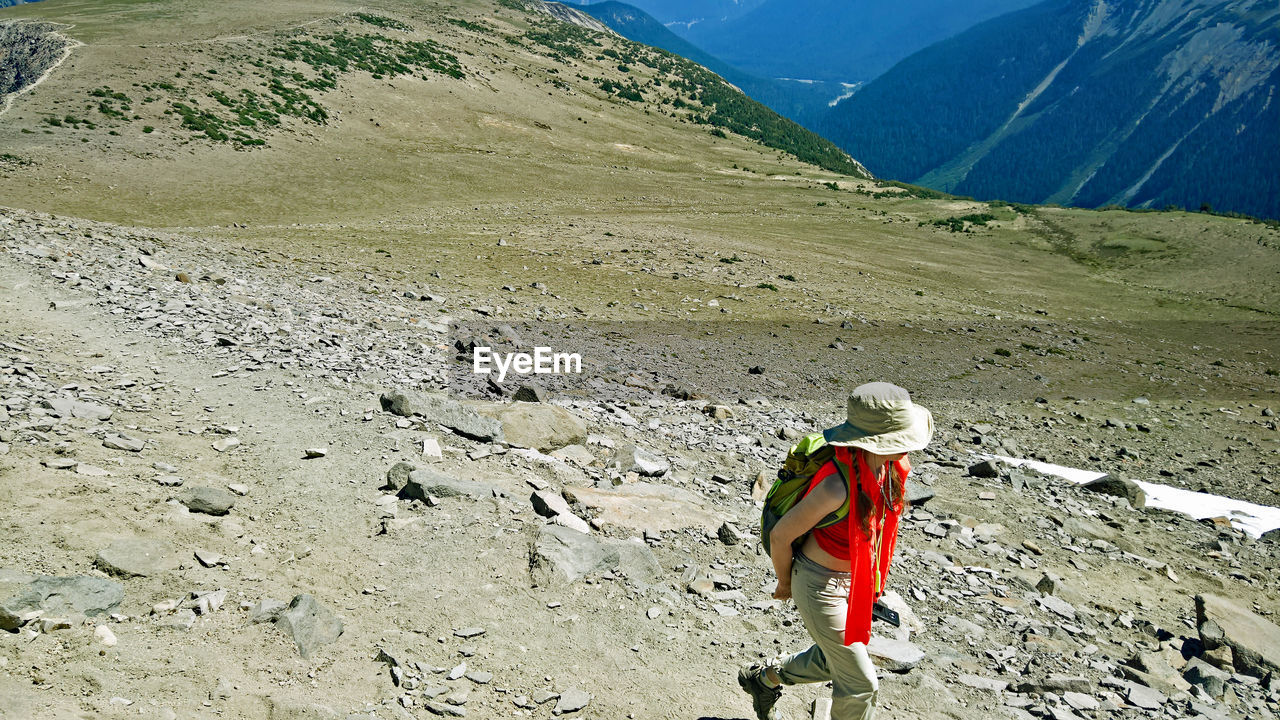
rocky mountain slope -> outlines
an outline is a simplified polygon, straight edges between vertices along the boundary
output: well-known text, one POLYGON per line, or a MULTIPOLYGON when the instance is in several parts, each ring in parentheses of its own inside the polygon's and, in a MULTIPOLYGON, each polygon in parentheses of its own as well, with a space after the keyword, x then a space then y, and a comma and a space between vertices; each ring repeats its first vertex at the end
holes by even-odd
POLYGON ((1280 111, 1273 99, 1280 79, 1280 15, 1274 5, 1249 0, 1200 2, 1177 5, 1139 0, 1114 3, 1083 1, 1066 3, 1050 2, 998 18, 913 55, 836 107, 819 129, 883 175, 977 198, 1099 206, 1210 208, 1280 218, 1280 189, 1274 169, 1280 160, 1280 111))
POLYGON ((782 77, 853 83, 869 81, 914 52, 949 37, 983 21, 1031 5, 1030 0, 967 0, 963 1, 915 0, 894 3, 817 0, 769 0, 739 17, 720 24, 695 24, 683 33, 686 38, 722 60, 764 77, 782 77))
MULTIPOLYGON (((940 435, 914 462, 913 501, 890 584, 906 625, 876 628, 883 703, 891 717, 1274 717, 1277 713, 1274 629, 1280 567, 1274 535, 1253 539, 1221 520, 1200 522, 981 460, 977 452, 1029 457, 1273 505, 1278 502, 1276 229, 1242 220, 1181 213, 1094 212, 962 201, 823 169, 730 130, 718 136, 690 110, 660 98, 696 99, 640 60, 662 58, 557 24, 517 3, 459 3, 428 11, 409 3, 157 4, 142 18, 125 1, 89 5, 38 3, 12 12, 67 24, 81 47, 4 116, 0 197, 0 554, 0 718, 749 717, 751 705, 733 681, 738 665, 805 646, 793 607, 771 601, 772 577, 754 538, 759 492, 792 440, 839 420, 845 392, 864 379, 895 380, 936 413, 940 435), (582 373, 497 378, 474 372, 474 347, 531 352, 536 345, 582 355, 582 373), (604 91, 637 76, 643 102, 604 91)), ((824 688, 788 689, 782 710, 803 717, 824 688)))

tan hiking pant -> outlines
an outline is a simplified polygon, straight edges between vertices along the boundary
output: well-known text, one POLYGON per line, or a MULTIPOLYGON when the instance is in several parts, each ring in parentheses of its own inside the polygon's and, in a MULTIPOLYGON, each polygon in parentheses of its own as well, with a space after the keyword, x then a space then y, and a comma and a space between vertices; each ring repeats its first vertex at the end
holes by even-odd
POLYGON ((815 644, 808 649, 783 659, 778 669, 778 675, 784 684, 796 684, 832 682, 832 720, 871 720, 874 716, 878 679, 864 643, 857 643, 846 646, 843 642, 851 574, 827 569, 797 552, 793 561, 792 576, 792 594, 803 622, 815 644))

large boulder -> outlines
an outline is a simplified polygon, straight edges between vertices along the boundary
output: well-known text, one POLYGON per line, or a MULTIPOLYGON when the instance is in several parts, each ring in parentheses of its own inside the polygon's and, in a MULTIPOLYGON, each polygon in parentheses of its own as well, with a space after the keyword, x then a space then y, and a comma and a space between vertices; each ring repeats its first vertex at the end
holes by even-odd
POLYGON ((312 653, 321 646, 335 642, 342 633, 344 628, 341 620, 309 594, 301 594, 294 597, 288 606, 283 610, 275 621, 274 625, 292 639, 295 643, 300 655, 305 659, 310 659, 312 653))
POLYGON ((412 471, 399 491, 398 496, 405 499, 426 501, 428 497, 444 498, 454 497, 492 498, 501 492, 496 486, 481 482, 457 478, 429 468, 424 468, 412 471))
POLYGON ((542 452, 549 452, 566 446, 584 442, 587 434, 587 427, 578 417, 564 408, 549 404, 518 402, 498 412, 505 441, 512 446, 537 449, 542 452))
POLYGON ((1086 483, 1081 486, 1088 491, 1125 498, 1134 509, 1145 507, 1146 502, 1145 493, 1138 484, 1130 480, 1116 476, 1107 475, 1086 483))
POLYGON ((458 401, 440 393, 422 394, 394 390, 381 395, 380 402, 384 410, 400 416, 421 416, 424 420, 447 427, 457 434, 482 442, 498 442, 504 440, 502 425, 499 420, 484 415, 458 401))
POLYGON ((1206 594, 1195 596, 1197 626, 1201 640, 1209 651, 1224 645, 1231 648, 1235 668, 1238 672, 1258 677, 1265 677, 1267 673, 1280 671, 1280 627, 1231 600, 1220 596, 1206 594))
POLYGON ((106 573, 124 578, 149 576, 175 569, 179 564, 174 547, 164 540, 141 538, 126 538, 117 540, 99 552, 94 563, 106 573))
POLYGON ((50 616, 75 614, 94 616, 112 612, 124 599, 124 588, 118 583, 107 579, 85 576, 58 577, 54 576, 38 576, 0 568, 0 629, 13 631, 20 628, 29 614, 38 611, 50 616))
POLYGON ((540 586, 572 583, 587 575, 617 570, 629 579, 641 584, 650 583, 661 576, 661 568, 648 547, 637 542, 595 537, 560 525, 545 525, 540 528, 537 538, 530 545, 530 567, 533 578, 540 586))

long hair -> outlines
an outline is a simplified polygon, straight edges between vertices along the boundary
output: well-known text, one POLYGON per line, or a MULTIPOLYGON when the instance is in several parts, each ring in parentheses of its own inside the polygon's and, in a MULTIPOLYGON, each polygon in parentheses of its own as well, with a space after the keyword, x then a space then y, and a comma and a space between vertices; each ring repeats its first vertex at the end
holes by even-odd
MULTIPOLYGON (((857 522, 865 538, 872 539, 870 519, 876 505, 864 490, 861 475, 865 467, 870 472, 862 448, 856 448, 853 466, 858 481, 853 485, 857 488, 856 509, 857 522)), ((881 467, 886 476, 881 484, 882 492, 881 500, 884 505, 900 511, 903 504, 905 493, 905 477, 900 477, 895 464, 887 462, 881 467)))

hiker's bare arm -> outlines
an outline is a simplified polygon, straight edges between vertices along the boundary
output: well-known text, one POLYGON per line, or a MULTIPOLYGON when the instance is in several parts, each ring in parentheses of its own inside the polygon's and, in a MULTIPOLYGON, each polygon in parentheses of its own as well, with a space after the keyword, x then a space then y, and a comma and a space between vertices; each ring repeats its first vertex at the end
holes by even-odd
POLYGON ((778 586, 774 593, 775 599, 787 599, 791 597, 791 568, 793 560, 792 543, 810 530, 826 516, 840 508, 846 497, 846 489, 838 476, 832 475, 820 483, 778 521, 770 533, 771 557, 778 580, 778 586))

